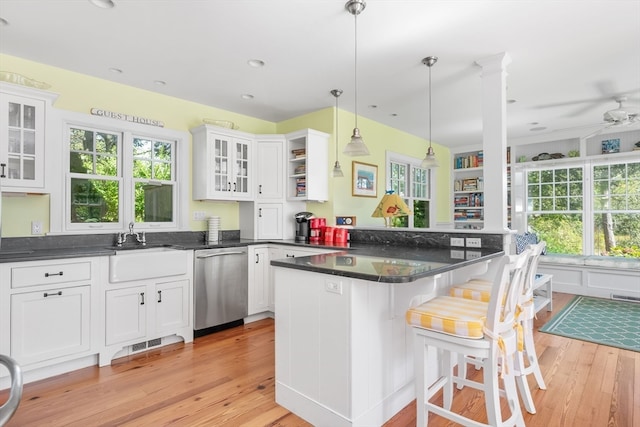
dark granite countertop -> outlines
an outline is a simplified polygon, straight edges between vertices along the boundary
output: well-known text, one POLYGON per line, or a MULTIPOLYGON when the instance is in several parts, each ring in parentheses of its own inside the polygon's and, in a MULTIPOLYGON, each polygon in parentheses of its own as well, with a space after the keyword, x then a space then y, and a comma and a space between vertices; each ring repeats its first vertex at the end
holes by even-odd
POLYGON ((354 245, 348 249, 333 253, 275 260, 271 260, 271 265, 276 266, 379 282, 394 283, 403 283, 412 282, 423 277, 432 276, 503 255, 503 251, 494 249, 460 250, 445 248, 425 248, 373 245, 354 245))

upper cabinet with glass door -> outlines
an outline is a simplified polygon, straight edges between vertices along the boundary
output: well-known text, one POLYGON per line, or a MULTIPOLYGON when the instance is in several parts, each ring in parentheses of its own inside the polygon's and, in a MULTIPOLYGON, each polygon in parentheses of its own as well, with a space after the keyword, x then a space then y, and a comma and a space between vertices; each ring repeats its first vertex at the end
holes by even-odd
POLYGON ((193 137, 193 198, 199 200, 251 200, 253 196, 252 185, 253 178, 251 153, 253 149, 253 139, 251 135, 212 126, 204 125, 191 130, 193 137))
POLYGON ((47 115, 52 103, 58 95, 39 90, 0 82, 0 173, 3 191, 22 192, 47 192, 45 176, 46 163, 45 158, 45 129, 47 125, 47 115))

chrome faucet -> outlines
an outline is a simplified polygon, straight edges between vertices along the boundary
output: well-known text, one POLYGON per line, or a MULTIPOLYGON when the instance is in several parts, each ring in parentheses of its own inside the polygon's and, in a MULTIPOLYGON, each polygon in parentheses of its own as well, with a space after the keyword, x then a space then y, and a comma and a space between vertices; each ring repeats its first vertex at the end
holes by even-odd
POLYGON ((134 229, 134 222, 129 222, 129 232, 122 232, 118 233, 117 238, 117 246, 120 247, 127 241, 128 236, 134 236, 136 241, 144 246, 146 245, 146 233, 143 231, 142 233, 134 232, 133 227, 134 229))

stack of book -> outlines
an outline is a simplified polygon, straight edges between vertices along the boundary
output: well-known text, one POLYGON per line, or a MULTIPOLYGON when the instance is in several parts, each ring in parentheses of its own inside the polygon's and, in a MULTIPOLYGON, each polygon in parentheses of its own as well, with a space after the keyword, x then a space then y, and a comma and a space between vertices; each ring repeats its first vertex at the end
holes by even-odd
POLYGON ((297 159, 306 157, 306 150, 305 148, 301 148, 299 149, 295 149, 291 150, 292 156, 295 159, 297 159))
POLYGON ((483 167, 483 151, 480 151, 476 154, 471 154, 464 156, 460 156, 456 157, 455 162, 455 169, 461 169, 472 168, 483 167))
POLYGON ((301 197, 306 196, 306 178, 297 178, 296 181, 296 197, 301 197))

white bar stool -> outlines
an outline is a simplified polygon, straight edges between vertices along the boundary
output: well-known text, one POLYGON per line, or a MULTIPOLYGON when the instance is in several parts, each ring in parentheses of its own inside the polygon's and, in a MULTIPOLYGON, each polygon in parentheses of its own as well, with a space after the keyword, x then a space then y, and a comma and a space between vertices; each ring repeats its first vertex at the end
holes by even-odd
POLYGON ((417 414, 417 425, 423 427, 427 425, 429 411, 466 426, 525 426, 519 403, 514 374, 514 366, 517 343, 515 315, 524 280, 524 269, 532 251, 528 249, 511 260, 507 255, 493 261, 497 266, 493 284, 491 298, 488 303, 447 296, 436 297, 408 310, 406 314, 407 323, 412 327, 414 334, 414 353, 417 414), (488 424, 484 424, 451 411, 455 383, 476 388, 484 392, 488 424), (454 373, 454 354, 470 356, 483 368, 483 384, 469 380, 454 373), (440 362, 439 378, 431 385, 426 384, 426 363, 430 352, 438 351, 440 362), (503 421, 500 400, 501 396, 506 398, 510 412, 509 417, 503 421), (443 392, 443 407, 429 401, 441 388, 443 392), (504 385, 502 390, 499 385, 500 376, 504 385))

